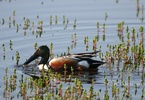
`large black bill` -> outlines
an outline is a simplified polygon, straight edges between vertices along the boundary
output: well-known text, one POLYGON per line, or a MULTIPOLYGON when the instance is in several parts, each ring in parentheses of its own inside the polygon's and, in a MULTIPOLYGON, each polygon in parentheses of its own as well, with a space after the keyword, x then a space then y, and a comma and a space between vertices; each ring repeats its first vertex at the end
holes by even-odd
POLYGON ((28 64, 40 56, 36 54, 34 54, 22 65, 27 65, 28 64))

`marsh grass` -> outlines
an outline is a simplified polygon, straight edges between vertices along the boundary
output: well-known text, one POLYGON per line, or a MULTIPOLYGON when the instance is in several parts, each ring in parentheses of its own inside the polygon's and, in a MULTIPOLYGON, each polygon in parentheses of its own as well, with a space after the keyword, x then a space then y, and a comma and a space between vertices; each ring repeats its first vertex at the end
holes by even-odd
POLYGON ((20 80, 17 77, 17 73, 15 68, 14 71, 12 75, 9 75, 8 72, 8 68, 6 68, 5 71, 5 75, 3 79, 5 88, 4 89, 4 93, 3 97, 7 99, 18 98, 20 99, 21 98, 24 100, 30 99, 41 100, 41 99, 46 100, 52 99, 63 100, 77 100, 75 99, 84 100, 93 100, 99 97, 93 87, 94 86, 94 82, 93 79, 91 85, 90 83, 90 88, 89 90, 85 90, 83 87, 82 82, 77 78, 75 78, 73 82, 70 83, 69 81, 66 80, 70 80, 71 82, 71 78, 70 74, 69 77, 65 79, 67 83, 68 83, 69 83, 67 87, 64 90, 63 83, 64 85, 64 81, 61 81, 61 77, 63 77, 58 73, 52 73, 51 71, 47 71, 50 73, 43 73, 42 71, 42 76, 40 77, 29 77, 25 76, 25 78, 22 73, 20 80), (17 97, 12 95, 16 90, 19 90, 18 94, 17 92, 17 97), (18 87, 20 88, 17 88, 18 87))

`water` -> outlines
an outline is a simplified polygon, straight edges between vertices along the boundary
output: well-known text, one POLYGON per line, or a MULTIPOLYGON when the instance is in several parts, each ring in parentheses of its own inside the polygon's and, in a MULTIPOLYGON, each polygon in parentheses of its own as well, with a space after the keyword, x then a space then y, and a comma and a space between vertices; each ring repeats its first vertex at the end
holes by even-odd
MULTIPOLYGON (((50 43, 53 43, 53 50, 54 56, 60 55, 62 53, 67 52, 67 48, 69 47, 71 48, 70 52, 73 53, 86 52, 86 44, 84 44, 84 38, 88 35, 89 41, 88 43, 89 47, 87 51, 92 51, 93 46, 92 42, 95 36, 99 35, 99 40, 97 43, 97 49, 101 48, 101 52, 105 54, 106 51, 108 51, 107 44, 113 45, 121 43, 117 35, 118 34, 117 29, 117 24, 123 21, 125 23, 124 27, 129 26, 130 30, 133 26, 136 30, 136 32, 140 32, 138 30, 140 26, 144 26, 144 20, 142 23, 141 19, 143 15, 141 10, 140 10, 138 14, 137 8, 137 4, 135 0, 108 0, 110 1, 102 0, 72 0, 74 1, 68 0, 46 0, 48 1, 43 0, 39 1, 31 0, 13 0, 9 1, 1 0, 0 3, 0 47, 1 45, 0 53, 1 57, 0 58, 1 63, 0 66, 1 70, 0 93, 1 94, 0 98, 4 99, 3 95, 4 89, 4 83, 3 78, 5 74, 5 68, 8 67, 9 71, 9 75, 11 75, 16 65, 16 50, 20 55, 19 67, 18 65, 17 70, 18 79, 20 79, 21 74, 23 74, 22 67, 21 65, 34 53, 34 43, 36 43, 40 46, 41 45, 46 45, 50 46, 50 43), (38 26, 38 21, 43 20, 43 34, 36 39, 37 35, 36 31, 38 26), (26 31, 26 35, 23 33, 25 32, 24 27, 24 19, 30 19, 30 25, 26 31), (102 32, 104 22, 106 26, 105 35, 105 40, 103 40, 103 32, 102 32), (72 35, 76 34, 76 47, 72 41, 72 35), (101 23, 100 24, 100 31, 98 34, 96 26, 97 22, 101 23), (13 43, 12 48, 13 50, 10 49, 10 39, 13 43), (52 16, 52 25, 50 25, 50 16, 52 16), (76 19, 76 30, 73 26, 76 19), (4 43, 5 50, 4 51, 2 46, 4 43), (55 18, 57 15, 57 19, 58 17, 57 24, 55 18), (105 20, 105 13, 108 16, 105 20), (63 23, 64 19, 63 18, 65 15, 65 23, 63 23), (13 20, 15 20, 15 25, 13 25, 13 20), (15 16, 12 14, 15 10, 15 16), (34 22, 34 27, 32 26, 32 22, 34 22), (34 29, 34 34, 31 33, 34 29), (67 25, 67 20, 69 21, 67 25), (19 28, 17 29, 17 24, 19 28), (5 60, 3 56, 4 56, 5 54, 5 60), (8 18, 11 17, 11 20, 8 18), (14 60, 11 59, 14 57, 14 60)), ((95 81, 94 90, 99 91, 101 88, 102 92, 101 97, 102 99, 106 88, 104 84, 104 71, 107 75, 106 77, 109 82, 109 87, 111 87, 113 80, 117 86, 122 90, 121 83, 121 79, 117 76, 121 74, 122 64, 119 65, 120 70, 117 69, 117 63, 112 67, 112 71, 106 65, 100 66, 99 71, 95 75, 91 75, 87 77, 93 77, 95 81), (117 78, 120 81, 116 82, 117 78)), ((141 86, 141 75, 142 75, 141 71, 131 72, 131 94, 134 94, 134 84, 138 84, 140 91, 138 89, 137 95, 131 96, 134 100, 141 97, 141 89, 145 86, 141 86)), ((145 5, 145 0, 139 0, 139 5, 141 9, 143 5, 145 5)), ((84 83, 85 89, 89 89, 90 84, 85 82, 84 83)), ((16 96, 19 91, 19 89, 10 95, 16 96)), ((128 74, 126 73, 124 77, 125 82, 127 82, 127 78, 128 74)), ((112 91, 111 88, 108 88, 108 91, 112 91)), ((68 86, 65 83, 64 88, 68 86)), ((140 38, 136 39, 140 41, 140 38)), ((100 59, 98 57, 94 59, 100 59)), ((111 97, 111 92, 110 93, 110 99, 111 97)))

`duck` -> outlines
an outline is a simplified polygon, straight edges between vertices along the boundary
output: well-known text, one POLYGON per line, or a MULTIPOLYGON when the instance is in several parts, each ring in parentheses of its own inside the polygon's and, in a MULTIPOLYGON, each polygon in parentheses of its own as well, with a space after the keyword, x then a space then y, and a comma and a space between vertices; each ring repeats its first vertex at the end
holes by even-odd
POLYGON ((54 58, 49 61, 48 62, 50 55, 50 50, 48 46, 47 45, 43 45, 39 47, 35 52, 29 59, 25 61, 23 65, 26 66, 34 60, 38 58, 38 57, 42 57, 41 58, 38 64, 38 67, 41 72, 42 70, 49 71, 47 70, 51 68, 52 69, 55 71, 59 72, 67 70, 68 71, 72 71, 72 69, 75 71, 82 71, 98 69, 99 66, 104 64, 105 62, 92 59, 92 58, 95 57, 95 54, 101 51, 88 52, 84 53, 69 54, 65 56, 62 56, 54 58))

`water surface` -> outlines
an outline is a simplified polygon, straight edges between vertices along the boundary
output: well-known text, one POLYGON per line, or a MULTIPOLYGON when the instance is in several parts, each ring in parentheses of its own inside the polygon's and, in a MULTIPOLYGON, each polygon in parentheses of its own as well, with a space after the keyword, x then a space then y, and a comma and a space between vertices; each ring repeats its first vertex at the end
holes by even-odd
MULTIPOLYGON (((99 36, 99 39, 97 43, 97 50, 100 50, 101 45, 101 52, 105 55, 106 51, 108 51, 107 45, 117 45, 122 42, 118 37, 117 24, 123 21, 125 23, 124 27, 128 26, 130 30, 134 27, 139 34, 139 27, 145 25, 141 19, 144 15, 144 12, 142 15, 142 5, 145 5, 145 1, 139 0, 139 5, 137 4, 136 0, 108 0, 110 1, 102 0, 46 0, 48 1, 43 0, 39 1, 33 0, 13 0, 9 1, 1 0, 0 3, 0 47, 1 45, 0 53, 1 57, 0 58, 1 63, 0 66, 1 70, 0 71, 1 75, 0 88, 1 99, 4 99, 3 95, 4 89, 4 83, 3 78, 5 74, 5 68, 8 67, 9 71, 9 75, 13 74, 13 71, 16 67, 17 69, 18 80, 23 73, 22 66, 21 66, 25 61, 27 59, 35 52, 34 45, 36 42, 38 46, 42 45, 46 45, 50 46, 51 43, 53 43, 53 50, 54 56, 60 55, 62 53, 67 52, 67 48, 69 47, 71 48, 70 53, 78 53, 83 52, 92 51, 93 46, 92 42, 95 36, 99 36), (43 31, 41 37, 37 36, 37 32, 39 25, 38 26, 39 21, 43 21, 43 31), (26 19, 30 19, 30 25, 27 30, 23 29, 25 28, 24 22, 26 19), (19 64, 16 66, 16 52, 19 52, 20 56, 19 64), (84 44, 84 39, 87 35, 89 39, 88 44, 88 49, 86 49, 86 44, 84 44), (72 35, 76 34, 76 42, 75 40, 76 46, 72 41, 72 35), (100 32, 97 31, 97 27, 96 25, 99 21, 99 27, 100 32), (105 33, 103 31, 103 24, 107 25, 106 26, 105 33), (11 51, 10 44, 10 39, 13 44, 11 51), (73 26, 76 19, 76 27, 75 30, 73 26), (50 25, 50 16, 52 16, 52 22, 50 25), (140 7, 140 11, 136 10, 138 6, 140 7), (105 40, 103 40, 103 35, 105 35, 105 40), (57 17, 57 24, 56 21, 56 15, 57 17), (31 24, 34 23, 34 26, 31 24), (34 34, 31 33, 34 31, 34 34), (5 48, 5 51, 2 49, 5 48), (2 46, 4 43, 4 47, 2 46)), ((108 90, 110 94, 110 98, 114 98, 111 95, 111 87, 113 81, 120 89, 120 96, 121 98, 123 93, 123 89, 121 86, 121 78, 117 75, 121 75, 121 70, 124 64, 120 63, 119 68, 120 70, 117 69, 117 63, 113 64, 115 65, 111 65, 112 70, 111 71, 107 64, 100 66, 99 71, 92 75, 86 75, 89 73, 81 73, 80 77, 85 75, 91 79, 94 78, 95 82, 94 89, 97 93, 101 88, 100 97, 104 99, 104 92, 106 89, 104 82, 104 75, 108 79, 109 83, 108 90)), ((142 73, 140 68, 139 71, 130 72, 130 74, 125 72, 123 80, 127 83, 127 78, 129 74, 131 77, 131 89, 130 94, 134 94, 135 89, 133 84, 137 84, 140 89, 138 90, 137 94, 132 96, 133 100, 140 98, 144 86, 140 84, 141 80, 142 73)), ((14 96, 14 99, 17 99, 16 96, 20 89, 15 90, 17 91, 11 93, 11 96, 14 96)), ((84 82, 84 88, 88 90, 91 84, 88 83, 84 82)), ((64 82, 64 90, 68 84, 64 82)), ((100 59, 98 56, 94 59, 100 59)), ((138 41, 141 39, 139 38, 136 40, 138 41)), ((126 36, 125 33, 124 29, 124 36, 126 36)), ((24 76, 28 76, 25 73, 24 76)), ((34 64, 35 62, 31 63, 34 64)))

